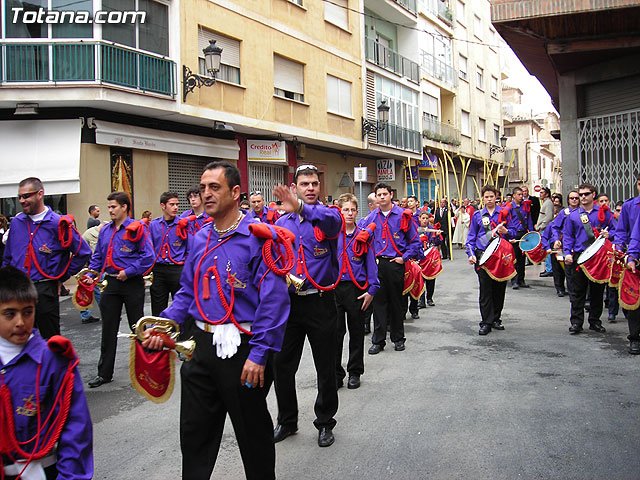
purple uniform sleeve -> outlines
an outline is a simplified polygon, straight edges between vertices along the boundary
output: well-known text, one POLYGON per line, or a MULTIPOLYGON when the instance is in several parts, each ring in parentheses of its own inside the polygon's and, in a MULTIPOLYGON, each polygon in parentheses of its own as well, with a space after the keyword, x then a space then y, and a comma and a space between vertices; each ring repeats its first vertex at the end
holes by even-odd
POLYGON ((481 210, 477 210, 473 215, 470 222, 470 226, 465 247, 466 245, 466 252, 469 258, 475 256, 476 240, 479 230, 480 232, 481 218, 481 210))
POLYGON ((338 208, 332 208, 322 205, 313 205, 303 204, 302 217, 317 225, 325 234, 328 239, 337 238, 341 230, 342 224, 341 214, 338 208))

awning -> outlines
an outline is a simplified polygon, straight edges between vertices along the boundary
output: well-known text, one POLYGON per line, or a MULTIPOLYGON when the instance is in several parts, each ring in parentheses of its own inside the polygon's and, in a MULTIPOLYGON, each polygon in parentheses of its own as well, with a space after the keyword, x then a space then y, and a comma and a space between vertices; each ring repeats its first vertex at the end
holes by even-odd
POLYGON ((185 154, 225 159, 238 160, 239 154, 239 146, 235 140, 226 140, 172 132, 114 123, 105 121, 96 120, 96 143, 104 145, 185 154))
POLYGON ((13 197, 17 195, 19 181, 29 177, 37 177, 43 182, 46 195, 80 193, 79 171, 80 155, 81 123, 80 118, 65 120, 44 120, 4 121, 0 122, 0 145, 2 149, 0 153, 0 198, 13 197))

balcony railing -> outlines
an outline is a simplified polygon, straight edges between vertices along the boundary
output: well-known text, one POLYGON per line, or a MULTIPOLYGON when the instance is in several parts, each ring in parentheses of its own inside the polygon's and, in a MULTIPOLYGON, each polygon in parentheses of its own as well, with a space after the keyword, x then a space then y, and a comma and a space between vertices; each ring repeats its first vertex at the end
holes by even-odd
POLYGON ((415 15, 417 15, 417 0, 392 0, 396 3, 408 10, 415 15))
POLYGON ((422 63, 422 67, 427 74, 432 77, 440 80, 454 87, 458 86, 458 76, 455 69, 426 51, 421 51, 422 63))
POLYGON ((367 60, 381 67, 394 72, 399 75, 406 77, 416 83, 420 83, 420 68, 418 64, 403 56, 391 49, 381 44, 374 39, 365 37, 366 55, 367 60))
POLYGON ((66 42, 23 43, 0 42, 0 84, 25 83, 59 84, 68 82, 73 84, 84 83, 113 84, 148 92, 152 92, 174 97, 176 92, 175 62, 167 59, 124 47, 116 46, 102 42, 66 42))
POLYGON ((460 146, 460 133, 458 129, 433 119, 430 115, 424 114, 423 117, 423 136, 429 139, 440 142, 456 146, 460 146))
POLYGON ((400 149, 416 152, 420 152, 422 149, 420 134, 420 132, 401 126, 393 124, 387 124, 384 130, 377 132, 376 144, 389 146, 400 149))
POLYGON ((420 3, 423 8, 439 18, 449 25, 453 25, 454 16, 452 11, 449 7, 447 3, 440 0, 420 0, 420 3))

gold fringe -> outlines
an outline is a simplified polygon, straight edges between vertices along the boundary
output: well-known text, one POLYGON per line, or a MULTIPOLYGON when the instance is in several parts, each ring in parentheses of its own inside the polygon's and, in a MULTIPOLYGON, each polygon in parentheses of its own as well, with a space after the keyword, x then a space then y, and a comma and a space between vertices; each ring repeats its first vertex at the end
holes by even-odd
POLYGON ((175 370, 175 353, 172 351, 169 352, 170 377, 169 384, 165 393, 159 397, 155 397, 149 394, 140 384, 136 377, 135 370, 135 344, 138 340, 133 338, 130 345, 129 368, 130 379, 133 387, 138 393, 152 402, 157 404, 164 403, 170 398, 174 390, 175 370))
POLYGON ((584 264, 581 264, 580 267, 587 278, 591 281, 595 283, 602 284, 608 284, 609 280, 610 279, 600 280, 596 280, 587 270, 584 266, 584 264))
POLYGON ((511 275, 510 275, 506 278, 504 278, 500 279, 496 277, 495 277, 484 265, 479 268, 483 268, 485 270, 489 277, 496 281, 501 282, 505 282, 510 280, 516 276, 517 272, 514 270, 511 275))
POLYGON ((439 272, 433 276, 429 277, 428 277, 422 273, 422 276, 427 280, 432 280, 437 278, 444 270, 442 267, 439 272))
MULTIPOLYGON (((618 294, 619 304, 621 307, 627 310, 637 310, 640 306, 640 295, 638 299, 638 300, 635 304, 631 305, 627 304, 626 303, 622 301, 620 294, 621 294, 621 288, 619 288, 618 294)), ((620 284, 619 282, 620 287, 621 287, 623 283, 622 281, 627 273, 627 269, 625 268, 620 278, 620 284)))

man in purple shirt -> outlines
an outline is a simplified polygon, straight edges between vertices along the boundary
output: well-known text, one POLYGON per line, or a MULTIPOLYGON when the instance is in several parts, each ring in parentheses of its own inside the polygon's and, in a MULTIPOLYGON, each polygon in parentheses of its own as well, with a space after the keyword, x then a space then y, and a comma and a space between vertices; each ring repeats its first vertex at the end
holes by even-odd
POLYGON ((374 299, 374 331, 372 335, 372 345, 367 352, 372 355, 380 353, 384 349, 388 324, 391 328, 390 339, 394 344, 395 351, 403 351, 405 347, 404 324, 404 315, 406 304, 402 294, 403 290, 405 268, 404 263, 413 258, 419 258, 421 245, 417 230, 417 226, 413 220, 412 215, 406 215, 403 209, 392 204, 392 191, 391 186, 381 181, 374 188, 378 202, 378 207, 366 217, 364 225, 375 223, 373 248, 378 262, 378 273, 380 288, 374 299))
POLYGON ((338 330, 337 334, 336 371, 338 388, 342 387, 346 373, 342 365, 342 354, 344 337, 346 333, 345 316, 349 332, 349 356, 347 366, 348 377, 347 388, 356 390, 360 385, 360 377, 364 372, 364 328, 367 310, 379 288, 379 284, 376 260, 372 245, 373 233, 366 228, 360 228, 355 223, 358 213, 358 205, 357 198, 352 194, 347 193, 341 195, 338 199, 338 203, 345 221, 345 235, 338 236, 338 248, 340 264, 344 265, 339 283, 336 289, 337 320, 338 330))
POLYGON ((150 288, 152 316, 156 316, 167 307, 170 293, 173 299, 180 287, 180 278, 187 251, 187 238, 183 238, 180 234, 189 235, 186 229, 178 229, 178 221, 176 217, 179 205, 178 193, 164 192, 160 198, 160 205, 163 215, 150 222, 149 230, 154 247, 155 259, 153 270, 153 282, 150 288))
POLYGON ((486 271, 477 264, 481 256, 495 237, 502 236, 509 240, 511 234, 505 226, 501 213, 504 208, 497 205, 497 198, 498 190, 493 186, 487 185, 482 188, 481 192, 484 208, 475 212, 471 219, 469 232, 467 237, 466 248, 469 264, 474 265, 479 283, 479 302, 481 317, 479 335, 486 335, 494 329, 499 330, 504 330, 501 318, 501 313, 503 308, 507 282, 492 279, 486 271))
MULTIPOLYGON (((256 221, 238 209, 240 194, 240 171, 229 162, 217 161, 207 165, 200 184, 206 212, 214 220, 204 225, 195 237, 184 266, 180 289, 170 307, 161 313, 162 317, 170 318, 181 324, 184 336, 194 336, 196 347, 192 360, 183 364, 181 370, 182 389, 180 423, 182 460, 182 479, 208 480, 211 476, 219 449, 227 413, 231 418, 247 478, 275 478, 275 452, 272 421, 267 406, 266 398, 272 381, 272 355, 281 348, 289 309, 289 299, 285 278, 271 271, 263 258, 262 250, 265 240, 251 233, 250 228, 256 221)), ((142 343, 149 348, 160 349, 162 344, 153 337, 142 343)))
POLYGON ((273 226, 279 217, 278 213, 274 210, 266 206, 265 205, 264 198, 261 191, 255 191, 250 193, 249 200, 251 208, 251 213, 253 217, 259 220, 264 223, 272 224, 273 226))
MULTIPOLYGON (((0 459, 1 476, 8 480, 17 478, 30 479, 41 478, 90 480, 93 476, 92 427, 90 415, 77 364, 78 360, 69 341, 59 336, 55 337, 48 346, 34 327, 34 312, 38 292, 25 273, 11 266, 0 268, 0 368, 3 388, 8 390, 9 398, 0 398, 2 410, 12 416, 14 431, 0 430, 1 438, 10 445, 9 438, 13 438, 24 452, 38 454, 41 458, 31 460, 25 465, 26 458, 18 451, 3 452, 0 459), (69 409, 59 431, 53 427, 64 413, 62 409, 69 409), (61 391, 64 380, 68 382, 68 397, 61 391), (60 404, 56 404, 59 392, 64 399, 60 404)), ((7 425, 8 419, 3 418, 3 426, 7 425)))
POLYGON ((584 322, 584 308, 588 287, 590 292, 589 329, 603 334, 607 330, 602 326, 600 318, 603 308, 603 296, 605 285, 591 281, 576 263, 583 251, 597 239, 593 229, 598 229, 599 235, 606 238, 613 237, 614 230, 613 217, 610 211, 602 212, 594 202, 596 194, 595 186, 584 183, 577 188, 580 199, 580 207, 570 213, 565 222, 563 230, 563 249, 565 257, 566 274, 570 278, 571 288, 569 289, 571 305, 570 327, 569 331, 573 334, 581 333, 584 322))
MULTIPOLYGON (((31 177, 21 181, 18 188, 18 199, 23 211, 12 220, 4 252, 2 266, 11 265, 25 272, 35 284, 38 295, 35 318, 35 324, 43 338, 47 339, 54 335, 60 334, 60 316, 58 286, 59 282, 63 282, 81 270, 91 256, 91 249, 72 224, 61 225, 61 217, 44 204, 44 188, 39 178, 31 177)), ((66 218, 62 217, 63 224, 66 218)))
MULTIPOLYGON (((550 237, 550 244, 554 250, 561 252, 559 255, 563 256, 562 253, 562 244, 564 224, 570 213, 578 207, 580 198, 577 190, 571 190, 568 194, 568 207, 561 209, 551 224, 552 231, 550 237)), ((554 282, 556 286, 558 296, 563 297, 571 290, 570 275, 557 259, 557 255, 552 254, 552 265, 554 278, 554 282), (562 285, 566 279, 566 289, 558 290, 558 286, 562 285)))
POLYGON ((99 359, 97 376, 88 383, 89 387, 94 388, 112 381, 117 345, 117 337, 123 303, 126 309, 129 326, 133 332, 137 320, 144 315, 144 284, 143 275, 152 267, 154 256, 153 245, 144 224, 130 219, 131 199, 126 192, 113 192, 108 195, 108 211, 112 221, 101 229, 96 247, 89 265, 90 269, 104 273, 107 280, 107 288, 101 293, 100 306, 102 325, 101 354, 99 359))
POLYGON ((631 198, 624 202, 616 227, 615 244, 624 250, 628 245, 630 240, 630 236, 640 212, 640 174, 638 174, 636 178, 636 185, 639 195, 635 197, 631 198))
POLYGON ((182 213, 179 218, 182 219, 190 216, 194 216, 197 218, 190 222, 188 228, 190 235, 195 235, 202 227, 209 217, 205 212, 200 192, 198 186, 194 186, 187 191, 186 196, 191 208, 182 213))
POLYGON ((278 442, 297 432, 298 406, 295 384, 295 377, 302 354, 305 337, 309 339, 317 375, 317 395, 314 409, 316 416, 314 424, 318 431, 318 445, 326 448, 334 443, 333 429, 336 423, 334 417, 338 409, 335 358, 337 328, 334 289, 339 277, 339 270, 337 250, 342 221, 339 209, 325 206, 318 202, 320 185, 317 166, 309 165, 299 165, 296 170, 291 188, 281 185, 276 186, 273 192, 282 202, 282 208, 286 213, 277 220, 277 225, 287 228, 295 235, 295 267, 291 272, 304 282, 301 288, 289 287, 291 308, 281 352, 276 355, 275 368, 275 388, 278 405, 278 424, 274 431, 274 441, 278 442))
POLYGON ((513 199, 510 205, 510 219, 506 226, 509 231, 509 235, 514 248, 516 262, 515 266, 517 274, 512 281, 512 288, 516 290, 520 288, 529 288, 529 285, 525 283, 525 256, 516 240, 521 239, 526 233, 533 230, 533 225, 531 211, 531 203, 525 203, 523 200, 523 188, 515 187, 512 196, 513 199))

